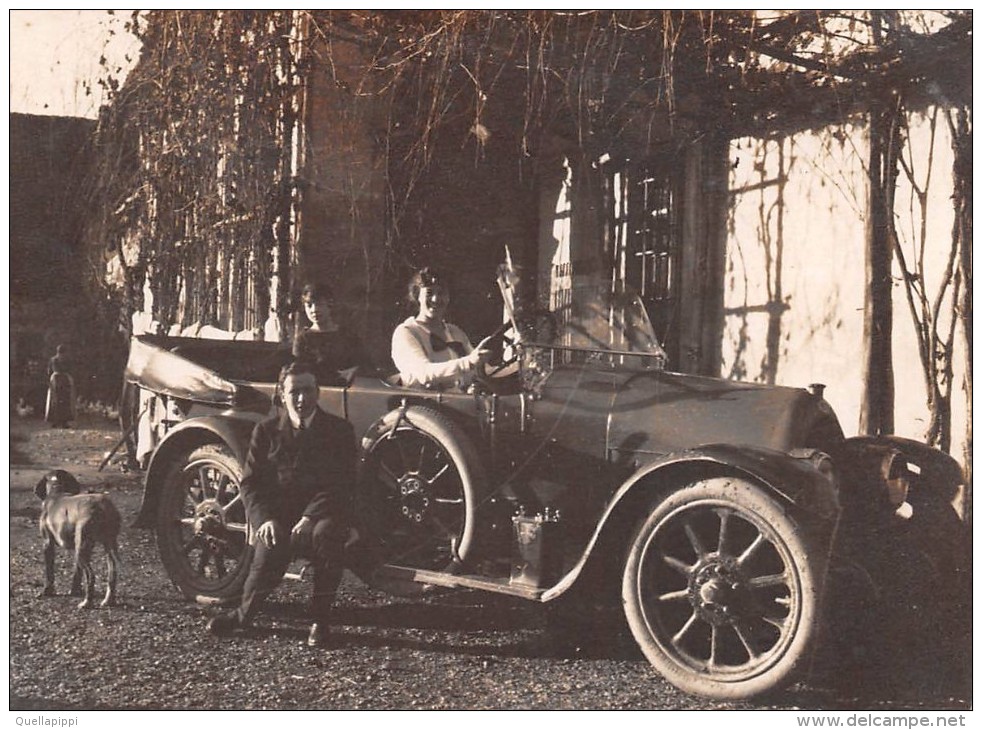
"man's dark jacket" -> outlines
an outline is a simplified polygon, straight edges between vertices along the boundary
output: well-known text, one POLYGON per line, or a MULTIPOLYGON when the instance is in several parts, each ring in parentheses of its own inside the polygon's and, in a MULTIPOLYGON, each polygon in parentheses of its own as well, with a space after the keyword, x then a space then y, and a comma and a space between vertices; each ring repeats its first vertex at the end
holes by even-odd
POLYGON ((316 520, 329 516, 342 525, 350 524, 352 496, 355 488, 356 458, 354 433, 350 424, 317 408, 309 426, 301 431, 294 430, 286 412, 258 423, 254 429, 243 473, 241 491, 249 524, 254 531, 271 519, 278 520, 284 529, 289 530, 304 515, 316 520))

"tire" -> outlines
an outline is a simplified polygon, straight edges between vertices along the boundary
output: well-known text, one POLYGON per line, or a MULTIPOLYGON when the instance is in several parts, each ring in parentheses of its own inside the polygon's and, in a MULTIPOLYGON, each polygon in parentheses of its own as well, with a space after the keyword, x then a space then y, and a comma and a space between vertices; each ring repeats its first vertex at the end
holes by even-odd
POLYGON ((757 485, 740 479, 720 477, 689 484, 657 504, 632 537, 623 575, 622 596, 627 621, 636 640, 649 662, 668 680, 682 691, 721 700, 745 699, 778 690, 792 681, 811 653, 818 631, 822 559, 808 548, 799 526, 781 504, 757 485))
POLYGON ((445 416, 430 408, 413 406, 388 413, 376 424, 362 442, 362 478, 359 498, 364 526, 376 548, 377 563, 433 570, 441 570, 472 555, 477 541, 477 510, 487 491, 485 474, 477 450, 464 432, 445 416))
POLYGON ((225 445, 209 444, 192 449, 170 466, 161 485, 156 528, 158 549, 164 568, 174 585, 188 598, 203 603, 229 603, 237 600, 240 596, 252 557, 252 548, 248 545, 245 512, 240 496, 241 466, 225 445))

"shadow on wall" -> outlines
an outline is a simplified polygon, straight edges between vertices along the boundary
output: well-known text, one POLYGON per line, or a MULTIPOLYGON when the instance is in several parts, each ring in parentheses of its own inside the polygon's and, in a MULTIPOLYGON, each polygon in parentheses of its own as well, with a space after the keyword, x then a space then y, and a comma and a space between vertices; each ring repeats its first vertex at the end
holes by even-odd
MULTIPOLYGON (((734 242, 737 256, 746 263, 742 271, 744 297, 742 305, 724 308, 724 316, 739 321, 733 346, 734 355, 727 377, 736 380, 746 380, 751 376, 747 361, 750 347, 751 315, 762 314, 766 316, 766 349, 761 357, 756 380, 771 385, 775 385, 780 355, 782 317, 789 308, 790 296, 784 297, 783 288, 785 187, 794 158, 786 159, 784 141, 777 143, 777 173, 768 179, 768 154, 773 145, 766 143, 760 146, 753 170, 759 177, 754 194, 759 196, 757 207, 757 230, 759 237, 759 249, 763 256, 762 272, 766 286, 766 301, 758 304, 751 303, 749 298, 751 269, 748 265, 735 230, 735 206, 731 206, 728 224, 730 239, 734 242)), ((733 190, 734 197, 750 190, 733 190)), ((735 277, 730 288, 735 291, 735 277)), ((731 259, 731 272, 734 267, 731 259)))
POLYGON ((836 221, 862 221, 855 195, 847 183, 855 173, 856 155, 847 135, 827 130, 817 134, 796 135, 777 140, 745 139, 734 143, 731 166, 731 205, 729 210, 724 343, 724 376, 737 380, 748 380, 774 385, 782 381, 781 372, 803 368, 802 359, 817 358, 843 324, 842 282, 836 271, 835 258, 850 249, 833 249, 840 228, 853 232, 850 222, 835 228, 836 221))

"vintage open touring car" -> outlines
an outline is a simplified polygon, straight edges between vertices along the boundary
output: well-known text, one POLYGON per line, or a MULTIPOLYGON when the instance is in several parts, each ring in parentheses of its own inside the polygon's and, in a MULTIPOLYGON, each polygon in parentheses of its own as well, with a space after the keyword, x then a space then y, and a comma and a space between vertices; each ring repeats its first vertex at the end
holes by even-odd
MULTIPOLYGON (((842 573, 875 594, 877 577, 862 567, 864 550, 920 521, 931 538, 919 542, 933 571, 957 581, 963 557, 949 527, 959 521, 949 503, 962 478, 956 461, 921 444, 897 438, 846 438, 819 385, 802 389, 733 382, 670 372, 639 299, 626 293, 576 300, 566 312, 515 323, 499 336, 498 358, 466 393, 401 387, 392 372, 356 371, 341 385, 321 387, 320 407, 351 422, 360 440, 361 474, 356 489, 363 536, 351 559, 364 580, 398 592, 432 585, 488 590, 538 602, 552 602, 578 585, 578 594, 621 602, 627 622, 645 656, 662 675, 685 691, 722 699, 746 698, 773 691, 798 677, 818 641, 831 583, 842 573)), ((132 340, 126 379, 144 391, 151 447, 139 524, 156 530, 162 564, 180 592, 202 602, 230 601, 240 593, 251 556, 238 484, 252 427, 278 407, 275 380, 284 356, 282 345, 140 335, 132 340)))

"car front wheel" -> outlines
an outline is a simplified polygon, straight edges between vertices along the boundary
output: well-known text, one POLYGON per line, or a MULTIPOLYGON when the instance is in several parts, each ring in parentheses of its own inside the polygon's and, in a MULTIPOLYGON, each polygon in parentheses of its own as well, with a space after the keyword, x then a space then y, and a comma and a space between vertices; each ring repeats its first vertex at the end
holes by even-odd
POLYGON ((631 539, 623 576, 622 596, 628 623, 647 659, 667 679, 686 692, 718 699, 744 699, 779 689, 792 681, 813 647, 818 626, 820 580, 817 561, 805 542, 800 528, 779 502, 757 485, 744 480, 722 477, 692 483, 659 502, 631 539))

